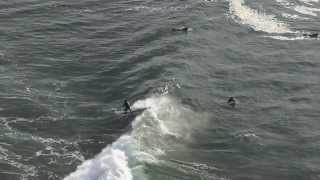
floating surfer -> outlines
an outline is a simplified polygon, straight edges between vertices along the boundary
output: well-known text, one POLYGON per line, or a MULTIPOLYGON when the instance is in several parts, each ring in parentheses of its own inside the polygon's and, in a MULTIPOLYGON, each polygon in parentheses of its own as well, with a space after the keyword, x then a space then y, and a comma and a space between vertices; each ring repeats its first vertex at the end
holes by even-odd
POLYGON ((234 108, 236 104, 236 101, 234 97, 230 97, 227 102, 228 104, 234 108))
POLYGON ((191 28, 184 26, 183 27, 173 28, 172 27, 172 31, 179 31, 186 32, 191 31, 191 28))
POLYGON ((129 112, 128 111, 132 113, 132 111, 129 103, 128 100, 124 100, 124 102, 122 106, 123 106, 125 113, 129 112))
POLYGON ((318 38, 318 35, 320 34, 316 33, 304 33, 303 36, 306 37, 314 38, 318 38))

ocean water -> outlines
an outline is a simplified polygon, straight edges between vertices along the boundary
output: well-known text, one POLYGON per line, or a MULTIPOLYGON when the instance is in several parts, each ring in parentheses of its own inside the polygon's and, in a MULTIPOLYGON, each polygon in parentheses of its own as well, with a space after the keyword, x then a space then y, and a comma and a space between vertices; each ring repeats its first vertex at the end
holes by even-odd
POLYGON ((0 180, 316 180, 320 179, 320 64, 319 39, 302 35, 320 32, 320 4, 319 0, 162 0, 1 0, 0 6, 0 180), (129 99, 133 109, 147 109, 131 114, 121 114, 121 106, 124 99, 129 99), (237 104, 234 109, 226 103, 230 96, 237 98, 237 104), (187 32, 171 30, 179 27, 190 27, 187 32))

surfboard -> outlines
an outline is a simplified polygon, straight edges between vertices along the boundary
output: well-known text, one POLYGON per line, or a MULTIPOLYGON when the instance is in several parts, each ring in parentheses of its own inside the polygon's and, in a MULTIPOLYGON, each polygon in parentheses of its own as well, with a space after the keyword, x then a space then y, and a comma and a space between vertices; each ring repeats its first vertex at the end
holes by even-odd
POLYGON ((135 115, 139 114, 148 109, 150 108, 148 107, 146 108, 144 108, 132 109, 131 113, 130 111, 126 111, 122 110, 114 109, 114 113, 118 115, 128 115, 132 114, 130 115, 135 115))
POLYGON ((135 118, 141 114, 146 110, 149 108, 139 108, 137 109, 132 109, 131 113, 130 111, 126 112, 123 110, 117 110, 116 109, 115 114, 118 118, 118 121, 124 123, 122 124, 126 124, 125 128, 131 127, 131 123, 135 118))

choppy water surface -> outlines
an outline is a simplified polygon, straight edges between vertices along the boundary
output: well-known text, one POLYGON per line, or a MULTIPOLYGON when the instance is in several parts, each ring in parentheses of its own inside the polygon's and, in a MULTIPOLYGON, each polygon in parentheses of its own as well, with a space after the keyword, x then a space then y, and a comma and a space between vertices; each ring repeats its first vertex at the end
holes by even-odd
POLYGON ((211 1, 197 0, 132 1, 80 0, 2 0, 0 7, 0 180, 7 180, 157 180, 197 180, 315 180, 320 178, 320 86, 319 82, 320 68, 319 38, 305 35, 320 32, 320 2, 316 0, 215 0, 211 1), (125 116, 118 111, 125 98, 129 99, 134 109, 147 108, 144 112, 125 116), (229 107, 226 102, 231 95, 239 101, 235 108, 229 107), (172 28, 185 27, 190 27, 188 32, 172 31, 172 28))

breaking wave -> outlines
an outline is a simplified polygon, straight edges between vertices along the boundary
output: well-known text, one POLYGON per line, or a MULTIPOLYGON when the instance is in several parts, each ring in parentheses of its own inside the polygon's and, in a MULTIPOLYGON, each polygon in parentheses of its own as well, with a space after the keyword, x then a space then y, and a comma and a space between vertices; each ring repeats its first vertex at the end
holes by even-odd
POLYGON ((179 104, 175 99, 167 95, 157 96, 138 101, 133 105, 133 109, 148 108, 140 115, 136 117, 132 123, 132 131, 129 133, 122 136, 112 144, 106 147, 97 155, 92 159, 84 161, 77 169, 76 171, 67 176, 64 180, 131 180, 136 178, 140 180, 147 179, 147 177, 143 170, 143 163, 155 163, 159 162, 158 157, 166 154, 166 148, 170 143, 178 139, 187 139, 191 136, 189 133, 194 126, 190 126, 188 121, 192 121, 195 117, 195 113, 179 104), (182 126, 182 119, 185 122, 182 126))
POLYGON ((246 6, 244 0, 231 0, 229 1, 230 7, 230 11, 232 18, 242 24, 248 25, 256 31, 261 31, 269 33, 291 33, 293 32, 289 29, 287 24, 276 19, 277 18, 273 15, 269 15, 267 14, 251 8, 248 6, 246 6))

